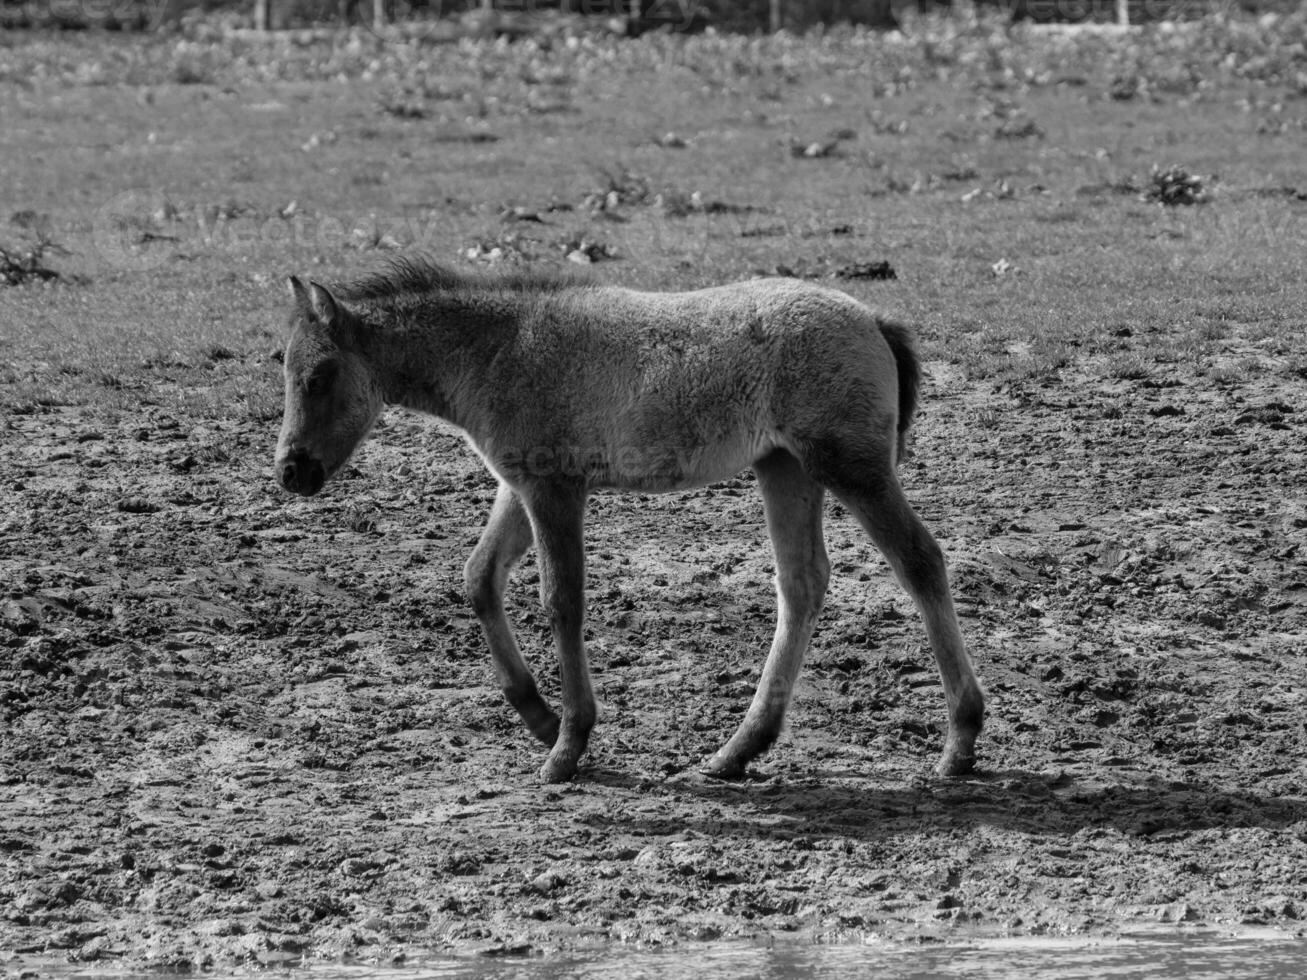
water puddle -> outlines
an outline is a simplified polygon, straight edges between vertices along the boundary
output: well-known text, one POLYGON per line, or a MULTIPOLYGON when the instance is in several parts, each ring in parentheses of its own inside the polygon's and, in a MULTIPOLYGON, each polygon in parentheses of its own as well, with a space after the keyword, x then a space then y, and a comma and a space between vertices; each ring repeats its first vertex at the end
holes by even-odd
MULTIPOLYGON (((1022 938, 964 943, 836 945, 788 944, 771 945, 723 944, 654 951, 611 948, 596 952, 521 956, 450 956, 403 967, 338 964, 254 972, 197 974, 215 980, 232 976, 311 980, 574 980, 812 980, 868 976, 895 980, 1033 978, 1052 980, 1183 977, 1187 980, 1257 980, 1279 978, 1297 980, 1307 974, 1307 939, 1276 936, 1187 936, 1101 939, 1022 938)), ((161 975, 72 967, 52 970, 45 964, 31 976, 53 976, 65 980, 160 980, 161 975)))

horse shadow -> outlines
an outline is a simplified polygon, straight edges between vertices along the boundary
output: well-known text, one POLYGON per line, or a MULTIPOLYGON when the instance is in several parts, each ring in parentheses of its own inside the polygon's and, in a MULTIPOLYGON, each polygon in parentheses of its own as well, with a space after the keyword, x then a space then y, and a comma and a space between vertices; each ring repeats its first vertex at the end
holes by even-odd
MULTIPOLYGON (((1242 828, 1283 829, 1307 822, 1307 799, 1220 788, 1206 783, 1148 778, 1132 781, 1061 775, 1055 778, 1021 769, 981 773, 965 779, 922 779, 904 786, 870 787, 851 785, 850 773, 816 771, 799 780, 722 782, 690 773, 678 775, 667 783, 680 796, 696 799, 702 806, 678 807, 676 814, 642 816, 629 830, 653 835, 688 830, 710 835, 749 835, 762 839, 830 838, 875 840, 928 829, 965 830, 985 826, 1031 835, 1068 835, 1087 828, 1113 828, 1129 836, 1160 838, 1205 830, 1242 828)), ((600 782, 615 786, 624 781, 615 774, 595 774, 600 782)))

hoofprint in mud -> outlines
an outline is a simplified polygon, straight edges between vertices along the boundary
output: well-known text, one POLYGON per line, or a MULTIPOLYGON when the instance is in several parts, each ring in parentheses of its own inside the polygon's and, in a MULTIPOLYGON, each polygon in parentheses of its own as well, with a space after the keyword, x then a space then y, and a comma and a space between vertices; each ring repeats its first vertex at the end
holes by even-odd
POLYGON ((467 593, 483 628, 501 689, 534 734, 551 749, 540 775, 546 783, 573 779, 596 718, 596 704, 582 639, 584 612, 584 510, 592 490, 675 491, 720 482, 751 466, 762 494, 777 568, 778 619, 775 636, 749 711, 734 736, 703 765, 706 773, 734 779, 777 739, 831 574, 821 529, 824 491, 831 490, 880 548, 920 608, 947 694, 948 733, 937 771, 948 776, 971 771, 984 700, 958 628, 941 551, 903 495, 895 469, 917 403, 920 369, 910 335, 845 294, 792 279, 761 279, 687 293, 645 293, 534 276, 486 277, 400 259, 386 271, 336 291, 292 277, 292 333, 284 356, 285 408, 275 465, 281 482, 291 492, 314 496, 351 456, 388 403, 435 415, 459 427, 500 482, 487 527, 466 565, 467 593), (509 572, 534 541, 539 553, 540 594, 551 625, 561 678, 562 718, 543 701, 506 618, 502 595, 509 572))

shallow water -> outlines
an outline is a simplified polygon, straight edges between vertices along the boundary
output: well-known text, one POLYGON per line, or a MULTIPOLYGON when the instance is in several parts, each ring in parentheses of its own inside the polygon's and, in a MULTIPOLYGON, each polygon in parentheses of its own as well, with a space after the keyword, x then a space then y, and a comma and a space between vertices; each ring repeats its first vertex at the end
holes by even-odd
POLYGON ((1078 980, 1082 978, 1155 977, 1224 980, 1231 978, 1302 978, 1307 972, 1307 941, 1210 940, 1065 942, 1024 940, 1015 942, 987 942, 970 946, 837 946, 715 947, 691 951, 629 952, 592 957, 566 957, 436 964, 411 971, 380 970, 352 973, 348 980, 441 980, 454 977, 536 980, 567 978, 642 980, 820 980, 852 977, 907 978, 1038 978, 1042 980, 1078 980))
MULTIPOLYGON (((226 976, 277 977, 287 980, 546 980, 569 978, 580 980, 812 980, 866 976, 896 980, 1022 978, 1065 980, 1158 977, 1203 980, 1301 978, 1307 974, 1307 939, 1193 936, 1165 938, 984 940, 973 943, 833 945, 792 944, 771 946, 724 944, 660 951, 618 949, 544 956, 450 956, 400 968, 365 965, 318 965, 304 969, 274 969, 226 976)), ((39 972, 71 980, 159 978, 160 974, 132 974, 92 968, 39 972)), ((203 974, 218 980, 223 974, 203 974)))

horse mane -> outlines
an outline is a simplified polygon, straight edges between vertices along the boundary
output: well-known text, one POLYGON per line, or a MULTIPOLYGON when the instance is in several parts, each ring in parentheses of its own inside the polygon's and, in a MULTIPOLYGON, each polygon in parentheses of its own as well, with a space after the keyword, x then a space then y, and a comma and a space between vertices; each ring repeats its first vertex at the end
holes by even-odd
POLYGON ((445 293, 472 294, 490 292, 504 292, 534 294, 552 293, 584 284, 584 280, 560 271, 513 269, 506 272, 458 269, 434 261, 425 256, 403 256, 391 259, 383 269, 350 282, 337 285, 337 290, 342 299, 366 302, 393 299, 412 294, 445 293))

